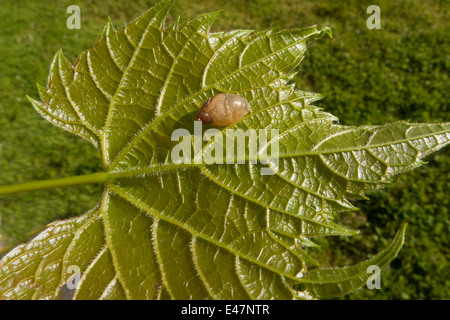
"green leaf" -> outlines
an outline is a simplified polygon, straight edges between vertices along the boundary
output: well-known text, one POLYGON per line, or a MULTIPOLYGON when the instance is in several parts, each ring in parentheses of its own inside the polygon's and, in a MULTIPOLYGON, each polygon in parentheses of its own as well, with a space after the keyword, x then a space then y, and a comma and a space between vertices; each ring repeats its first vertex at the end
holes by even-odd
MULTIPOLYGON (((323 95, 296 90, 289 82, 304 56, 308 43, 332 32, 327 28, 318 30, 315 26, 303 29, 254 32, 245 29, 211 34, 209 29, 220 13, 209 13, 183 23, 178 19, 167 27, 163 24, 173 1, 160 2, 134 21, 116 30, 109 21, 96 45, 81 54, 73 66, 59 50, 51 66, 47 87, 38 86, 42 101, 29 98, 35 109, 50 122, 91 142, 101 153, 105 172, 76 178, 0 188, 0 194, 86 182, 105 182, 105 189, 101 201, 94 209, 75 219, 54 223, 29 242, 12 250, 0 260, 0 298, 52 299, 60 297, 63 286, 73 281, 72 267, 77 267, 82 274, 73 298, 80 299, 288 299, 305 297, 294 288, 317 275, 319 282, 306 284, 313 295, 343 294, 361 285, 361 267, 351 267, 341 274, 313 271, 303 278, 308 266, 318 264, 305 250, 314 245, 313 237, 337 235, 348 236, 357 232, 333 222, 333 214, 356 209, 349 199, 366 199, 364 192, 387 185, 393 175, 423 165, 422 158, 448 144, 450 139, 450 124, 412 124, 401 122, 380 126, 349 127, 337 124, 337 118, 311 104, 323 95), (246 97, 250 105, 250 113, 239 122, 217 133, 214 139, 201 142, 199 155, 204 156, 226 147, 220 142, 232 139, 229 129, 255 130, 261 149, 256 157, 235 155, 233 164, 209 164, 205 161, 182 163, 172 161, 171 155, 178 142, 170 139, 175 129, 184 129, 194 133, 194 120, 204 100, 223 91, 246 97), (274 150, 279 144, 279 161, 263 155, 264 151, 274 150), (276 174, 264 175, 262 169, 270 169, 276 174), (270 132, 264 143, 263 132, 270 132)), ((396 239, 391 250, 376 260, 383 264, 394 258, 401 245, 396 239)), ((189 143, 196 147, 195 136, 189 143)))
MULTIPOLYGON (((307 293, 317 298, 328 298, 350 292, 363 287, 372 275, 372 277, 376 274, 368 268, 371 266, 377 266, 380 270, 388 264, 391 260, 395 258, 403 245, 405 237, 406 228, 407 224, 405 222, 397 233, 392 243, 387 248, 370 259, 353 266, 330 269, 318 269, 310 271, 302 278, 302 281, 307 293)), ((379 279, 382 279, 381 274, 379 279)))

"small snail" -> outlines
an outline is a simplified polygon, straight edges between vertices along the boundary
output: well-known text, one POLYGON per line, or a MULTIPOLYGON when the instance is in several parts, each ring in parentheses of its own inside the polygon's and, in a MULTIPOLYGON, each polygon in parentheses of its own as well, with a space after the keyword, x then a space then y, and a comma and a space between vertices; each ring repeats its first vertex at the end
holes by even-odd
POLYGON ((246 99, 237 95, 226 93, 221 93, 210 98, 203 104, 196 118, 197 121, 201 121, 205 124, 209 124, 220 127, 227 126, 235 123, 242 119, 249 111, 249 104, 246 99))

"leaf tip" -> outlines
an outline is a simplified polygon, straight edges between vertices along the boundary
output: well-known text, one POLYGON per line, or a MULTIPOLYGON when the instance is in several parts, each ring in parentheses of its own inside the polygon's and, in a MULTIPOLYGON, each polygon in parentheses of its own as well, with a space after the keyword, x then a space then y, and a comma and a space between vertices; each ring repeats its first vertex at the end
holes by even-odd
MULTIPOLYGON (((27 95, 26 96, 27 100, 31 103, 33 107, 36 111, 40 112, 40 107, 43 105, 42 102, 39 101, 34 99, 31 97, 27 95)), ((39 84, 38 85, 39 87, 39 84)))
MULTIPOLYGON (((207 21, 208 21, 206 25, 208 26, 208 30, 209 29, 217 18, 223 13, 224 13, 224 10, 219 10, 215 11, 212 12, 208 13, 207 13, 199 17, 204 17, 206 22, 207 21)), ((195 20, 196 19, 192 20, 195 21, 195 20)))
POLYGON ((396 257, 398 253, 403 246, 405 239, 407 226, 409 222, 410 221, 404 221, 397 232, 391 245, 392 246, 396 248, 396 253, 391 260, 396 257))
POLYGON ((56 56, 58 60, 59 65, 60 67, 62 62, 63 64, 63 62, 70 65, 70 64, 64 54, 62 48, 61 48, 57 51, 56 56))
POLYGON ((36 83, 37 88, 39 93, 41 96, 42 98, 42 94, 48 93, 47 92, 47 88, 43 86, 38 83, 36 83))
POLYGON ((35 100, 32 98, 28 95, 26 95, 27 100, 31 102, 31 103, 35 100))
POLYGON ((409 223, 409 220, 407 220, 403 222, 399 230, 399 232, 404 233, 406 233, 406 230, 409 223))
POLYGON ((331 38, 333 38, 332 31, 329 27, 324 27, 326 28, 323 28, 321 32, 323 33, 321 34, 326 34, 331 38))

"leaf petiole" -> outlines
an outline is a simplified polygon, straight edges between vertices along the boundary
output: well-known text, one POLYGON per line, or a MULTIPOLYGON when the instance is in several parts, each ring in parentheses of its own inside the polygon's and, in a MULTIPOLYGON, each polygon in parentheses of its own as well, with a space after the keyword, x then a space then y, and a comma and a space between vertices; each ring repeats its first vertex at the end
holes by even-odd
POLYGON ((39 190, 59 187, 90 183, 101 183, 106 182, 112 179, 112 178, 108 173, 104 172, 97 173, 77 176, 56 179, 52 179, 40 181, 34 181, 18 184, 12 185, 8 185, 0 186, 0 195, 6 195, 35 190, 39 190))

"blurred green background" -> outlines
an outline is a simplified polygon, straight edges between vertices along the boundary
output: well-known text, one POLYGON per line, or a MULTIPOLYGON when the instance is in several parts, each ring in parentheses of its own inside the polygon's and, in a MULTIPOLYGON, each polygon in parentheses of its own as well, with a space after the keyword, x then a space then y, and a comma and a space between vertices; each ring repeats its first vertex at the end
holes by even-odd
MULTIPOLYGON (((194 1, 176 0, 169 21, 180 15, 185 18, 216 10, 225 10, 214 26, 212 31, 225 31, 238 28, 255 29, 304 27, 316 24, 320 27, 329 26, 335 38, 316 41, 310 47, 294 81, 300 89, 329 94, 316 104, 340 118, 341 123, 349 125, 380 124, 405 119, 414 122, 449 122, 450 14, 449 1, 344 1, 260 0, 248 1, 200 0, 194 1), (370 30, 366 28, 367 6, 375 4, 381 8, 381 30, 370 30)), ((59 47, 73 63, 79 53, 95 44, 109 16, 115 25, 119 26, 137 17, 157 1, 113 1, 24 1, 2 0, 0 9, 0 185, 92 173, 103 169, 97 151, 87 142, 53 126, 38 115, 26 99, 25 94, 38 99, 36 81, 45 85, 50 62, 59 47), (81 30, 66 29, 67 7, 73 3, 81 7, 81 30)), ((428 165, 397 177, 393 187, 369 195, 371 201, 360 201, 356 204, 362 210, 337 217, 339 221, 362 232, 356 237, 319 239, 322 248, 309 251, 326 267, 354 264, 375 254, 390 242, 403 221, 410 220, 404 248, 382 275, 380 290, 362 289, 340 299, 450 299, 449 232, 450 152, 447 148, 430 157, 428 165)), ((44 191, 38 191, 0 198, 0 234, 3 245, 18 245, 51 221, 78 215, 89 209, 101 198, 101 185, 84 185, 44 191)))

